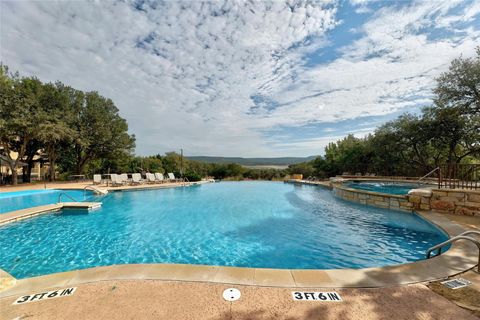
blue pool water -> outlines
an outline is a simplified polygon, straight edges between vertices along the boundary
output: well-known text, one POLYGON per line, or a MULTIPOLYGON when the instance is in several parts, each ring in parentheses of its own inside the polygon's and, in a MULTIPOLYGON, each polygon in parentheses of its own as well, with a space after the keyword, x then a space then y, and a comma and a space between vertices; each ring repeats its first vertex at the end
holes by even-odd
MULTIPOLYGON (((85 192, 81 190, 69 190, 47 189, 45 190, 34 190, 11 192, 4 192, 0 193, 0 214, 7 212, 24 209, 26 208, 43 205, 57 203, 60 194, 64 193, 78 201, 83 201, 94 193, 90 191, 85 192)), ((61 200, 65 202, 69 202, 73 200, 62 194, 61 200)))
POLYGON ((390 265, 423 259, 427 248, 446 239, 446 235, 417 215, 358 205, 335 198, 329 190, 314 186, 302 186, 272 182, 221 182, 192 187, 123 192, 113 192, 103 199, 103 208, 91 212, 66 210, 62 213, 50 214, 0 227, 0 268, 20 278, 97 266, 131 263, 181 263, 247 267, 307 269, 356 268, 390 265))
POLYGON ((406 195, 411 189, 415 189, 421 187, 417 184, 405 184, 401 183, 381 182, 350 182, 345 185, 351 188, 369 191, 389 194, 400 195, 406 195))

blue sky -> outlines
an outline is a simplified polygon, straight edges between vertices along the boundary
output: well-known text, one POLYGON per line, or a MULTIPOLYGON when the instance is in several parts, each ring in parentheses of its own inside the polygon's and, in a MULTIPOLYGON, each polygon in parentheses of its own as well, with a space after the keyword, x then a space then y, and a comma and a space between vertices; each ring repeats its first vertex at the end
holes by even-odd
POLYGON ((434 79, 447 69, 450 61, 457 56, 472 56, 480 42, 480 1, 377 1, 355 0, 314 2, 294 1, 255 2, 233 1, 200 2, 108 1, 0 1, 0 61, 23 75, 34 75, 47 82, 58 80, 82 90, 96 90, 113 100, 137 137, 136 153, 144 155, 182 149, 189 155, 243 156, 247 157, 302 156, 322 154, 325 145, 350 133, 360 137, 372 132, 379 126, 405 112, 416 112, 431 102, 434 79))

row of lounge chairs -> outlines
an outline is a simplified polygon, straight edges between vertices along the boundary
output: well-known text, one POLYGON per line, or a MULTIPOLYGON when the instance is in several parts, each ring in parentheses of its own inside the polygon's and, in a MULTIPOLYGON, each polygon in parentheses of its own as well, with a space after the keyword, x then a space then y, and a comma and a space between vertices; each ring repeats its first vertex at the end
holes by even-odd
POLYGON ((166 178, 162 173, 146 173, 144 179, 140 173, 135 173, 131 174, 131 178, 128 177, 128 174, 124 173, 122 174, 110 174, 110 179, 102 179, 102 175, 98 174, 94 174, 93 179, 94 184, 103 184, 101 183, 111 184, 112 186, 133 185, 137 185, 147 183, 159 183, 176 182, 180 182, 184 180, 182 179, 176 178, 173 173, 168 173, 166 178))

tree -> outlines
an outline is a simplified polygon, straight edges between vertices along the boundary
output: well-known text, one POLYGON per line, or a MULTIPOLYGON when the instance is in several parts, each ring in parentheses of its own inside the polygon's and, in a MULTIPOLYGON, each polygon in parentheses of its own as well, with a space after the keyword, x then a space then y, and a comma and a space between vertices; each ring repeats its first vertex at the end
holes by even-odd
POLYGON ((22 167, 23 171, 22 173, 23 177, 23 182, 30 182, 31 180, 31 172, 36 162, 42 162, 42 157, 41 159, 42 154, 41 150, 42 146, 41 142, 37 139, 32 139, 27 145, 26 151, 24 157, 24 161, 27 165, 22 167), (36 160, 35 157, 40 157, 36 160))
MULTIPOLYGON (((439 155, 438 158, 443 157, 441 162, 454 163, 458 163, 468 155, 480 155, 480 122, 477 117, 466 114, 463 112, 462 108, 454 107, 435 106, 424 109, 424 122, 430 126, 429 131, 432 145, 439 155)), ((440 162, 437 160, 436 165, 440 162)))
POLYGON ((315 169, 312 164, 311 162, 305 162, 303 163, 296 164, 290 165, 288 167, 288 172, 291 174, 302 174, 305 179, 307 178, 315 175, 315 169))
POLYGON ((165 170, 165 172, 171 172, 175 174, 176 175, 180 175, 180 171, 183 169, 184 171, 186 163, 184 158, 182 161, 181 155, 180 155, 175 152, 167 152, 164 157, 161 158, 163 166, 165 170))
POLYGON ((74 92, 74 112, 75 116, 69 126, 75 130, 75 139, 73 149, 75 166, 74 171, 78 174, 83 173, 85 166, 89 161, 103 158, 107 158, 113 154, 121 154, 126 155, 130 154, 135 145, 135 136, 129 134, 127 122, 119 115, 119 111, 112 101, 101 96, 96 92, 90 92, 85 94, 83 99, 82 95, 74 92))
POLYGON ((42 83, 37 78, 23 78, 21 79, 16 76, 9 75, 7 67, 1 66, 0 69, 0 146, 12 173, 12 184, 16 185, 18 181, 17 169, 18 169, 22 159, 26 154, 29 143, 38 136, 39 110, 38 96, 42 93, 42 83), (12 155, 16 152, 16 158, 12 155))
POLYGON ((70 103, 68 91, 60 82, 55 85, 51 84, 47 84, 43 86, 42 93, 39 98, 40 110, 40 121, 38 127, 38 140, 41 142, 48 157, 49 165, 49 180, 54 182, 55 176, 56 164, 60 154, 61 145, 71 142, 76 132, 69 126, 69 122, 73 117, 73 107, 70 103))
POLYGON ((476 56, 472 58, 466 58, 460 57, 452 61, 449 70, 436 79, 437 84, 434 90, 435 96, 435 105, 439 106, 460 108, 464 112, 474 115, 480 115, 480 47, 476 48, 476 56))

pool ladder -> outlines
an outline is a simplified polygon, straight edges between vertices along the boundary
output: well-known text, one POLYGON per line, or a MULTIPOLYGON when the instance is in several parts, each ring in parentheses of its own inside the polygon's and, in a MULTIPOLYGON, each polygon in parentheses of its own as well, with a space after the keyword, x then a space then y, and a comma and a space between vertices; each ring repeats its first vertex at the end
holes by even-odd
POLYGON ((106 190, 101 190, 93 186, 89 185, 88 185, 83 188, 84 194, 85 195, 86 195, 86 191, 88 190, 92 190, 93 191, 97 194, 101 195, 105 195, 109 192, 106 190))
POLYGON ((432 257, 431 255, 433 251, 437 250, 437 254, 434 257, 442 254, 442 248, 446 246, 459 240, 466 240, 474 243, 477 247, 479 251, 477 270, 479 274, 480 272, 480 241, 468 235, 475 235, 480 236, 480 231, 477 231, 471 230, 462 233, 446 241, 436 245, 428 249, 426 253, 426 258, 429 259, 432 257))
POLYGON ((422 180, 426 178, 437 171, 438 170, 440 170, 440 167, 436 167, 436 168, 432 170, 428 173, 426 174, 416 181, 416 183, 420 185, 422 180))
POLYGON ((92 198, 96 195, 100 197, 95 199, 97 200, 96 201, 102 202, 105 198, 105 197, 109 195, 109 194, 108 190, 102 190, 90 185, 88 185, 83 188, 84 194, 84 201, 90 200, 92 198), (94 191, 95 195, 93 195, 87 198, 87 190, 91 190, 94 191))
POLYGON ((59 194, 58 198, 57 203, 60 203, 61 201, 62 196, 65 196, 70 199, 74 201, 75 202, 80 202, 74 198, 66 193, 64 192, 63 192, 59 194))

